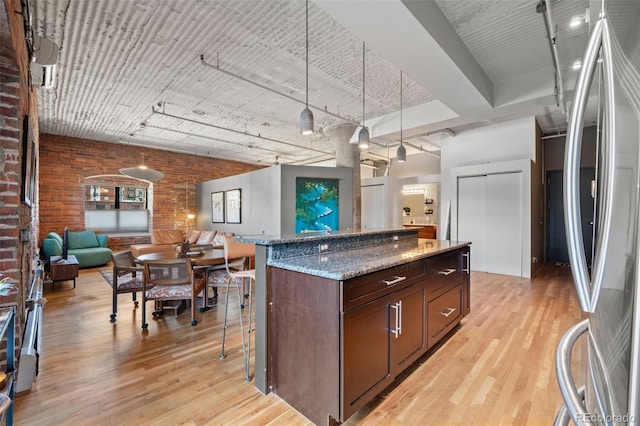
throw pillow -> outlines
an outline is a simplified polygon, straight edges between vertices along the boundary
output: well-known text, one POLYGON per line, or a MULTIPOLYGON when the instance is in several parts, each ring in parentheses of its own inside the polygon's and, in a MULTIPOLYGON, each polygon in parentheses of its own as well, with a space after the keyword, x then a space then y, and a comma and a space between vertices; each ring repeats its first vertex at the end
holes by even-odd
POLYGON ((187 236, 185 240, 191 244, 196 244, 202 232, 203 231, 197 230, 191 230, 187 236))
POLYGON ((216 233, 215 229, 214 231, 203 231, 198 239, 196 244, 198 245, 211 244, 213 240, 216 233))

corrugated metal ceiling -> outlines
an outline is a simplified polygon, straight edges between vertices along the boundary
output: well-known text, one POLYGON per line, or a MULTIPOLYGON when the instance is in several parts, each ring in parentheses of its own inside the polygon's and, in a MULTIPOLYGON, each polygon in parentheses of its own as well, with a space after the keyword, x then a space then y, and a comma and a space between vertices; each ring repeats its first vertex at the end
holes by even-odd
MULTIPOLYGON (((118 143, 142 145, 269 165, 278 155, 281 162, 302 164, 314 159, 332 158, 334 152, 320 129, 341 120, 316 111, 316 133, 310 138, 299 135, 298 120, 302 105, 201 64, 200 54, 207 62, 300 100, 305 99, 305 2, 298 0, 226 1, 160 0, 33 0, 34 32, 58 43, 61 48, 55 89, 39 90, 41 132, 118 143), (188 119, 172 118, 159 112, 188 119)), ((551 59, 541 16, 535 12, 535 1, 436 0, 480 66, 494 83, 533 71, 551 69, 551 59)), ((309 9, 309 102, 347 118, 362 121, 362 41, 311 1, 309 9)), ((366 117, 370 119, 399 111, 399 68, 369 48, 366 53, 366 117)), ((406 108, 435 100, 429 91, 405 73, 402 105, 406 108)), ((587 32, 572 35, 562 30, 558 35, 564 67, 585 47, 587 32)), ((554 4, 560 22, 585 7, 587 1, 565 0, 554 4)))

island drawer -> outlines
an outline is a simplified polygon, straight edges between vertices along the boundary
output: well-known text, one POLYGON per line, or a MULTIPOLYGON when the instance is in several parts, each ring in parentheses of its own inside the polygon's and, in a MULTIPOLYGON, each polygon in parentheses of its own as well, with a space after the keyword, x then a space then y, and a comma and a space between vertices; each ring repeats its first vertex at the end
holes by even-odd
POLYGON ((459 284, 464 282, 465 276, 462 267, 462 250, 456 250, 433 257, 427 258, 426 265, 427 298, 431 298, 438 295, 459 284))
POLYGON ((343 310, 345 311, 381 297, 425 279, 425 261, 416 261, 401 265, 347 280, 343 282, 343 310))
POLYGON ((461 320, 463 313, 463 286, 459 285, 427 303, 427 347, 430 348, 436 343, 461 320))

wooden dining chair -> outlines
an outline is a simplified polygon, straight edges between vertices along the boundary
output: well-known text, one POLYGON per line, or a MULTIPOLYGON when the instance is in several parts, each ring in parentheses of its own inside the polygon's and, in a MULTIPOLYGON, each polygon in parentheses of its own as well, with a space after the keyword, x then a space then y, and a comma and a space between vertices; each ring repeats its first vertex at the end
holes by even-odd
POLYGON ((106 269, 100 271, 104 278, 112 286, 112 312, 110 316, 110 322, 115 322, 117 314, 117 299, 119 294, 130 293, 135 307, 138 307, 137 292, 142 292, 144 276, 144 268, 136 264, 130 250, 120 252, 112 253, 112 260, 113 266, 112 270, 106 269))
POLYGON ((190 258, 175 258, 177 259, 159 260, 150 260, 144 261, 144 268, 145 276, 144 285, 142 293, 142 328, 147 330, 148 326, 146 322, 146 304, 147 300, 165 301, 166 300, 189 300, 191 303, 191 325, 197 325, 196 314, 196 308, 197 296, 204 288, 204 280, 195 278, 191 260, 190 258))
POLYGON ((251 335, 253 330, 251 325, 252 323, 252 284, 255 280, 255 269, 233 269, 241 258, 243 263, 251 257, 255 256, 255 244, 235 241, 233 236, 225 236, 223 246, 224 250, 225 266, 226 272, 228 276, 226 283, 227 290, 226 294, 222 344, 220 359, 227 358, 224 352, 228 314, 228 306, 231 282, 234 282, 237 290, 238 308, 240 323, 240 329, 242 340, 243 358, 245 370, 245 381, 252 380, 249 373, 250 367, 251 335), (245 338, 243 315, 244 297, 243 284, 244 280, 248 280, 248 330, 248 335, 246 343, 245 338))

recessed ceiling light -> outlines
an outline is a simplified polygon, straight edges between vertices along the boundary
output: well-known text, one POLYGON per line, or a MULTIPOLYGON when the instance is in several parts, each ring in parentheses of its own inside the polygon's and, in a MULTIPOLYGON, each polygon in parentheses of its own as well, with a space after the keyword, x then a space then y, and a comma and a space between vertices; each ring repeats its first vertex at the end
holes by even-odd
POLYGON ((582 64, 580 59, 576 59, 578 60, 575 60, 572 66, 573 71, 574 70, 577 70, 581 68, 582 64))
POLYGON ((583 18, 581 15, 575 15, 577 16, 573 16, 570 21, 569 26, 573 28, 580 26, 582 24, 583 18))

